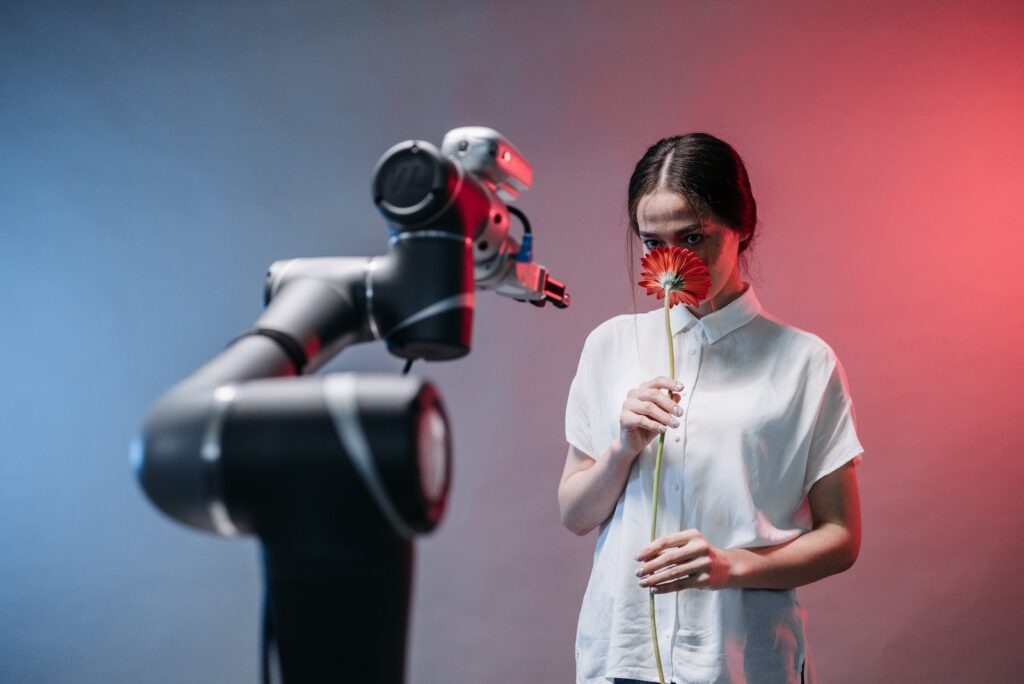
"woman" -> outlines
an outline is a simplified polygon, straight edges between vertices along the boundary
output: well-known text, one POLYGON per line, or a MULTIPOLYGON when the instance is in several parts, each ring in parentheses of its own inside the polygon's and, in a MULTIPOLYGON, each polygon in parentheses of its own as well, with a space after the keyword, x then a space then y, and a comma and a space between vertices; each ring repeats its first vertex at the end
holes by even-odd
POLYGON ((855 468, 862 452, 844 370, 831 347, 819 337, 769 316, 739 270, 756 232, 756 206, 743 162, 730 145, 712 136, 699 133, 663 139, 648 149, 636 166, 629 183, 629 244, 638 237, 646 250, 673 245, 691 250, 709 267, 712 283, 707 297, 696 309, 679 304, 669 310, 678 377, 664 377, 669 367, 663 307, 644 314, 622 314, 603 322, 587 336, 569 392, 566 415, 567 458, 557 495, 564 525, 581 536, 600 525, 591 574, 580 613, 576 642, 577 684, 657 682, 659 678, 652 644, 648 592, 654 592, 659 644, 666 683, 815 682, 806 635, 806 614, 793 589, 847 569, 857 560, 860 543, 860 512, 855 468), (655 436, 666 432, 659 499, 657 540, 650 541, 655 436))

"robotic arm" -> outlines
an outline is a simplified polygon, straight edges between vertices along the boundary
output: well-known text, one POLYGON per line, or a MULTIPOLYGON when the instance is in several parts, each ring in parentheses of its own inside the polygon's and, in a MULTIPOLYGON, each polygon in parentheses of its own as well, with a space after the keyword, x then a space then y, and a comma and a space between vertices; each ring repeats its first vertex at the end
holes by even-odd
POLYGON ((354 681, 403 682, 413 536, 433 530, 443 516, 451 473, 451 438, 439 391, 429 382, 410 376, 338 374, 306 377, 349 345, 381 339, 393 355, 406 359, 449 360, 470 353, 475 289, 486 289, 542 307, 548 300, 562 309, 570 303, 565 287, 532 259, 532 234, 524 215, 505 204, 532 184, 532 168, 511 144, 491 128, 469 127, 448 132, 440 150, 425 141, 406 141, 388 149, 374 169, 373 199, 391 227, 385 256, 296 259, 272 263, 265 284, 266 309, 252 328, 157 402, 132 450, 141 488, 162 512, 187 525, 226 536, 254 533, 262 543, 266 581, 264 681, 275 674, 289 682, 326 681, 343 676, 354 681), (510 212, 524 223, 521 243, 510 232, 510 212))

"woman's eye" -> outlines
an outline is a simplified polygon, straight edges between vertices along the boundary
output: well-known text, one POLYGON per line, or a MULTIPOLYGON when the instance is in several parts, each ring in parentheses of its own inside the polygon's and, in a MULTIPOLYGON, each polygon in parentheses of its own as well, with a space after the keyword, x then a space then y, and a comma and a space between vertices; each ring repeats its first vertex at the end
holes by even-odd
MULTIPOLYGON (((684 243, 688 246, 694 246, 699 244, 703 241, 704 237, 702 234, 694 233, 690 233, 684 239, 684 243)), ((655 239, 647 239, 643 241, 644 246, 652 250, 659 246, 659 241, 655 239)))

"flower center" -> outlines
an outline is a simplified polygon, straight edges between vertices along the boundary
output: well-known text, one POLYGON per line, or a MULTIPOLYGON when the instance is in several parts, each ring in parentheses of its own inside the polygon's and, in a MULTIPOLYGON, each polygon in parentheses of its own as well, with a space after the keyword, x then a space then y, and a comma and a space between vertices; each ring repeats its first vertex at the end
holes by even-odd
POLYGON ((660 274, 659 281, 662 287, 667 291, 683 290, 683 280, 677 272, 667 271, 660 274))

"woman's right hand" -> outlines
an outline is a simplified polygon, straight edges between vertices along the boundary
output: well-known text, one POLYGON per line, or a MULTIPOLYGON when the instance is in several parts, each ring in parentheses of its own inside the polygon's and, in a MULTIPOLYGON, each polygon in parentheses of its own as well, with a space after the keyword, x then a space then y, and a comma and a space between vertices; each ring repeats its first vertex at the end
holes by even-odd
POLYGON ((677 402, 679 398, 678 391, 684 388, 682 384, 666 376, 657 376, 628 391, 620 416, 620 434, 616 450, 620 456, 631 462, 652 439, 671 428, 678 427, 682 409, 677 402), (673 390, 671 399, 663 390, 673 390))

